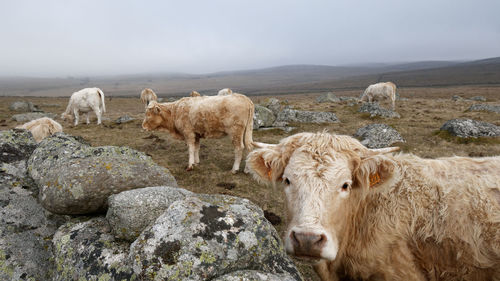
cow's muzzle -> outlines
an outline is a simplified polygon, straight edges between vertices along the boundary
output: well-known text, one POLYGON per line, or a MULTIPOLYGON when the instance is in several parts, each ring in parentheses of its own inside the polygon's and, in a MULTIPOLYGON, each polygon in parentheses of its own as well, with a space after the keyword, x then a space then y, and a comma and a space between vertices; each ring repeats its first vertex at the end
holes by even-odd
POLYGON ((300 257, 313 258, 322 258, 322 251, 327 242, 327 237, 324 233, 305 232, 291 231, 289 239, 293 248, 293 254, 300 257))

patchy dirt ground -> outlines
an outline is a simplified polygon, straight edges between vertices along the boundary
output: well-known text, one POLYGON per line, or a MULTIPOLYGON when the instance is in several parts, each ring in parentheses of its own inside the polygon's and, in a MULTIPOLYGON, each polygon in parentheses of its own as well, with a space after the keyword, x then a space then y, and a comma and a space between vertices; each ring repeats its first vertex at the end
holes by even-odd
MULTIPOLYGON (((297 128, 290 133, 285 133, 279 130, 254 131, 254 140, 269 143, 277 143, 280 139, 295 133, 307 131, 313 132, 325 130, 339 134, 353 135, 358 128, 373 123, 384 123, 393 127, 405 138, 406 143, 399 144, 403 151, 430 158, 455 155, 466 156, 485 156, 500 155, 500 140, 478 140, 462 144, 451 138, 443 138, 436 133, 445 121, 455 118, 469 118, 500 125, 500 114, 484 112, 466 112, 470 105, 481 102, 464 101, 452 102, 451 97, 456 94, 466 98, 480 95, 486 97, 488 104, 500 105, 500 87, 486 86, 461 86, 441 88, 405 88, 398 91, 401 96, 409 100, 396 102, 396 111, 402 115, 401 119, 370 119, 367 114, 357 113, 358 105, 350 106, 348 102, 319 104, 314 100, 320 93, 311 93, 299 95, 281 95, 277 97, 297 109, 305 110, 334 112, 342 122, 334 124, 291 124, 297 128)), ((107 114, 102 126, 97 126, 95 117, 92 113, 92 125, 81 124, 75 127, 68 123, 61 122, 66 133, 81 136, 95 146, 111 145, 131 147, 151 155, 156 162, 170 169, 180 186, 195 192, 225 194, 247 198, 277 216, 269 216, 277 224, 276 228, 281 232, 284 226, 284 195, 280 189, 259 185, 248 175, 241 172, 235 175, 230 173, 234 157, 229 138, 201 140, 200 165, 191 172, 185 172, 188 156, 187 147, 183 142, 172 139, 166 132, 144 132, 141 127, 144 109, 138 98, 106 98, 107 114), (113 121, 126 114, 137 119, 132 122, 118 125, 113 121)), ((7 108, 13 101, 22 100, 31 101, 44 111, 59 114, 65 110, 69 98, 42 98, 2 97, 0 105, 0 130, 9 129, 21 124, 10 120, 13 113, 7 108)), ((306 280, 318 280, 308 265, 299 265, 306 280)), ((335 91, 336 96, 359 96, 360 91, 335 91)), ((270 96, 256 96, 250 98, 256 103, 262 102, 270 96)))

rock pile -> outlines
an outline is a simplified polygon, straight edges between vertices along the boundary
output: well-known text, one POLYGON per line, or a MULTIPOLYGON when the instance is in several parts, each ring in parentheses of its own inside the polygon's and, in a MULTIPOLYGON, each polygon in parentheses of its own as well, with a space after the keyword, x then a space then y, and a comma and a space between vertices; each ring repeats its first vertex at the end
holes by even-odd
POLYGON ((371 124, 358 129, 354 136, 360 140, 362 144, 369 148, 382 148, 390 146, 395 143, 400 142, 405 142, 402 136, 396 130, 389 126, 385 124, 371 124))
POLYGON ((500 137, 500 127, 490 123, 469 119, 453 119, 444 123, 440 129, 440 130, 444 131, 448 131, 451 135, 460 137, 464 138, 475 137, 500 137))

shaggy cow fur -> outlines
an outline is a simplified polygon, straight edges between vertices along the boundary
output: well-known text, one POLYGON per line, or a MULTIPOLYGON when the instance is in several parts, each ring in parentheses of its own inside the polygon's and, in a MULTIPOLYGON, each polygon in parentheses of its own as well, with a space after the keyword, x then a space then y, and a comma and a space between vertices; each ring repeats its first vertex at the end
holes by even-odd
POLYGON ((315 269, 323 280, 337 280, 343 276, 365 280, 500 280, 500 157, 469 158, 459 157, 425 159, 409 154, 390 155, 391 148, 375 151, 366 148, 358 141, 348 136, 331 135, 326 133, 301 133, 284 139, 276 146, 255 150, 248 155, 247 165, 256 179, 266 182, 283 182, 286 197, 288 225, 285 236, 285 245, 287 252, 315 264, 315 269))
POLYGON ((57 132, 62 132, 63 130, 62 126, 57 122, 52 119, 47 117, 36 119, 26 123, 20 126, 16 127, 17 128, 25 129, 30 131, 37 142, 39 142, 45 138, 57 132))

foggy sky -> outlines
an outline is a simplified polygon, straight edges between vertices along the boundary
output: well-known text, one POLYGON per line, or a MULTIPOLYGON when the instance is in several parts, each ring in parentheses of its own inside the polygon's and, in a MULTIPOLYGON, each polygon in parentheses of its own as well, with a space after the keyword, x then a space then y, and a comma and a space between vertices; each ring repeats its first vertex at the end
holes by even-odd
POLYGON ((138 1, 110 0, 88 1, 50 1, 0 0, 0 76, 70 76, 167 72, 204 73, 230 70, 253 69, 280 65, 301 64, 339 65, 381 62, 402 62, 426 60, 466 60, 500 56, 500 1, 424 0, 417 1, 391 0, 378 1, 282 0, 138 1))

